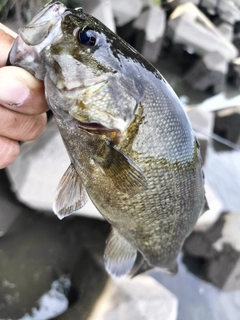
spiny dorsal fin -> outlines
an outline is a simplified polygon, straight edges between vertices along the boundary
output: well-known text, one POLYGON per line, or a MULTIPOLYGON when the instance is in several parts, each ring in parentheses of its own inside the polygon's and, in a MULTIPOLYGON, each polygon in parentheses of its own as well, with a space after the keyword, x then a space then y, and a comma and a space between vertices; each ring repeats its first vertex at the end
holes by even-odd
POLYGON ((71 163, 67 170, 61 179, 57 188, 53 209, 54 213, 61 219, 84 206, 88 202, 88 197, 84 187, 80 178, 72 164, 71 163))
POLYGON ((148 184, 145 175, 138 166, 134 163, 132 159, 124 153, 119 150, 115 147, 106 142, 100 150, 93 160, 99 165, 107 177, 111 179, 117 189, 124 193, 127 193, 132 195, 143 192, 148 188, 148 184))
POLYGON ((120 277, 128 274, 131 270, 134 264, 137 255, 137 251, 124 237, 119 234, 117 230, 113 228, 108 238, 107 243, 104 254, 104 260, 106 269, 108 273, 112 276, 116 277, 120 277))

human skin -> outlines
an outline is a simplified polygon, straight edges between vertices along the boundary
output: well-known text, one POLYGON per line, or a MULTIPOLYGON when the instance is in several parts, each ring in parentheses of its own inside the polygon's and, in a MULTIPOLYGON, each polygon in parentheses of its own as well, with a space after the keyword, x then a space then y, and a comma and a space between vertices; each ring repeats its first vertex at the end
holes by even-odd
POLYGON ((44 94, 44 90, 43 83, 35 78, 28 72, 18 67, 10 66, 6 66, 7 57, 13 43, 14 39, 17 35, 5 26, 0 23, 0 169, 4 168, 14 162, 20 151, 19 145, 19 141, 28 141, 36 139, 42 132, 46 124, 46 112, 48 109, 44 94))

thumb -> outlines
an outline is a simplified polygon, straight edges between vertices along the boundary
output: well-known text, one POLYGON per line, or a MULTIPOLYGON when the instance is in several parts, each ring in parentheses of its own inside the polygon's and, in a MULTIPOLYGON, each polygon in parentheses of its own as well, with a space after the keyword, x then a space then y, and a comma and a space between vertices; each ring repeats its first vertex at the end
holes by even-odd
POLYGON ((43 82, 37 79, 25 70, 18 67, 10 66, 0 68, 0 104, 8 108, 21 113, 37 115, 47 111, 48 109, 44 93, 44 89, 43 82))

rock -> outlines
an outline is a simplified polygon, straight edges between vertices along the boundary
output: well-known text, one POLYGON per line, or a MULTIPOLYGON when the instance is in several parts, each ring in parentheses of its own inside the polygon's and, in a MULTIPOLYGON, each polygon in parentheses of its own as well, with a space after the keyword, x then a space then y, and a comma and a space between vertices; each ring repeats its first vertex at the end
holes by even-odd
POLYGON ((233 25, 235 22, 240 20, 240 10, 239 6, 235 5, 237 4, 233 2, 235 1, 221 0, 218 5, 218 12, 222 20, 229 23, 233 25))
POLYGON ((104 266, 99 263, 92 255, 85 251, 79 258, 74 268, 73 272, 71 276, 71 281, 74 294, 75 298, 76 298, 73 304, 70 304, 69 308, 63 314, 53 319, 58 320, 70 320, 74 319, 83 320, 88 320, 92 319, 92 314, 97 308, 101 313, 102 306, 99 307, 99 300, 108 286, 109 277, 105 271, 104 266))
POLYGON ((83 0, 82 6, 84 9, 84 11, 92 15, 98 19, 114 32, 116 32, 115 22, 114 20, 112 6, 112 1, 110 0, 90 0, 92 1, 83 0))
MULTIPOLYGON (((140 275, 132 279, 126 278, 115 280, 109 278, 98 297, 91 293, 91 282, 96 286, 98 281, 90 281, 89 285, 81 290, 85 294, 64 314, 56 318, 56 320, 71 320, 76 318, 80 320, 114 320, 119 319, 130 320, 134 319, 149 320, 163 319, 166 320, 176 320, 178 304, 176 297, 160 284, 149 276, 145 275, 140 275)), ((83 283, 87 283, 85 278, 83 283)))
POLYGON ((201 110, 196 107, 191 107, 193 108, 187 108, 187 113, 190 121, 192 125, 198 139, 200 143, 201 149, 201 153, 203 161, 203 163, 205 162, 209 138, 211 135, 213 130, 214 120, 214 114, 209 112, 206 112, 201 110))
POLYGON ((201 2, 201 6, 205 8, 214 14, 218 14, 221 18, 223 21, 228 22, 228 23, 233 25, 235 22, 240 20, 240 14, 239 5, 233 1, 223 0, 217 1, 219 0, 202 0, 201 2))
MULTIPOLYGON (((229 70, 227 78, 229 84, 233 86, 238 89, 240 88, 240 59, 238 58, 229 65, 229 70)), ((239 39, 240 41, 240 38, 239 39)), ((240 42, 239 43, 240 45, 240 42)))
POLYGON ((121 319, 130 320, 134 319, 149 320, 163 319, 166 320, 177 320, 177 313, 178 303, 176 297, 160 284, 149 276, 145 275, 140 275, 132 279, 126 278, 115 281, 113 280, 109 280, 108 284, 99 299, 91 315, 87 320, 110 320, 121 319))
POLYGON ((120 27, 135 19, 140 15, 143 5, 142 1, 140 0, 130 0, 132 1, 126 0, 116 1, 112 0, 112 5, 114 17, 116 18, 117 27, 118 26, 120 27))
POLYGON ((204 56, 209 53, 213 53, 217 52, 221 54, 222 59, 228 62, 233 60, 238 55, 237 49, 233 46, 231 42, 226 39, 221 33, 213 24, 195 5, 190 2, 184 4, 177 7, 172 13, 169 18, 168 23, 168 32, 172 37, 173 42, 177 43, 181 43, 188 47, 193 48, 195 53, 199 54, 200 56, 204 56))
POLYGON ((240 155, 239 151, 230 149, 232 150, 218 152, 214 151, 212 147, 208 147, 208 155, 205 163, 204 168, 205 177, 206 181, 211 188, 219 199, 221 199, 222 206, 222 210, 227 211, 238 211, 240 207, 240 199, 239 195, 240 185, 240 169, 239 165, 240 161, 240 155))
POLYGON ((240 119, 240 109, 239 107, 239 112, 235 112, 237 111, 236 109, 232 111, 231 109, 225 110, 220 111, 216 112, 214 129, 214 133, 236 144, 238 143, 240 147, 240 125, 239 127, 240 119))
POLYGON ((225 79, 228 69, 229 62, 236 58, 238 52, 235 46, 227 39, 226 34, 227 32, 229 38, 229 28, 232 28, 225 24, 219 27, 220 31, 214 25, 195 5, 189 2, 177 7, 170 16, 168 23, 168 35, 172 38, 173 42, 182 44, 201 57, 187 72, 184 78, 185 81, 195 89, 203 91, 209 88, 213 88, 214 95, 224 90, 225 79))
MULTIPOLYGON (((70 161, 53 118, 48 124, 42 135, 35 141, 23 143, 21 147, 21 151, 19 156, 13 164, 7 168, 7 172, 18 199, 32 208, 51 211, 57 186, 63 174, 69 166, 70 161)), ((85 207, 78 211, 79 214, 85 214, 89 217, 94 217, 103 218, 89 199, 89 201, 85 207)))
POLYGON ((233 38, 234 29, 233 25, 230 24, 226 22, 222 22, 219 26, 218 24, 218 29, 223 35, 227 39, 232 42, 233 38))
MULTIPOLYGON (((161 319, 168 320, 176 320, 178 304, 176 297, 160 284, 149 276, 145 275, 141 275, 131 279, 127 278, 115 280, 109 278, 104 287, 101 292, 94 287, 101 287, 97 281, 97 274, 94 280, 89 278, 89 286, 84 287, 80 284, 83 282, 87 284, 88 283, 86 279, 82 279, 79 283, 82 292, 84 292, 83 297, 63 314, 55 319, 58 320, 71 320, 76 318, 80 320, 110 320, 123 319, 130 320, 134 319, 151 320, 161 319), (98 296, 94 295, 96 291, 100 294, 98 296)), ((102 280, 100 284, 105 284, 102 280)))
POLYGON ((206 99, 197 106, 199 109, 207 111, 207 112, 216 111, 223 109, 236 108, 236 106, 240 105, 240 94, 238 94, 231 96, 227 93, 224 92, 206 99))
MULTIPOLYGON (((178 6, 189 2, 189 0, 178 0, 174 1, 171 3, 174 8, 176 8, 178 6)), ((201 1, 199 0, 191 0, 191 4, 192 3, 197 6, 199 5, 202 0, 201 1)))
POLYGON ((231 290, 240 289, 240 243, 239 239, 240 219, 240 212, 228 212, 222 214, 218 220, 206 231, 194 231, 187 239, 184 245, 184 251, 196 258, 203 260, 201 276, 206 280, 212 283, 216 286, 225 290, 231 290))
POLYGON ((210 62, 215 60, 218 56, 220 61, 222 59, 218 53, 210 53, 203 58, 198 60, 185 75, 183 79, 188 84, 193 88, 197 90, 204 91, 212 87, 214 94, 218 94, 224 90, 225 81, 226 69, 228 65, 226 61, 222 60, 217 66, 214 62, 211 66, 210 62), (219 66, 219 70, 223 69, 225 70, 224 74, 222 71, 216 70, 219 66), (216 68, 213 68, 215 64, 216 68))
POLYGON ((205 188, 206 198, 208 203, 209 209, 201 215, 196 224, 194 228, 195 231, 200 231, 204 232, 210 229, 214 223, 218 220, 220 216, 223 211, 224 207, 222 200, 217 193, 216 193, 205 179, 205 188))
POLYGON ((162 45, 163 37, 166 25, 166 13, 163 9, 156 6, 151 6, 139 15, 140 16, 134 21, 133 26, 135 28, 143 31, 142 37, 137 42, 136 49, 142 53, 145 58, 152 62, 156 62, 160 53, 161 45, 162 45))

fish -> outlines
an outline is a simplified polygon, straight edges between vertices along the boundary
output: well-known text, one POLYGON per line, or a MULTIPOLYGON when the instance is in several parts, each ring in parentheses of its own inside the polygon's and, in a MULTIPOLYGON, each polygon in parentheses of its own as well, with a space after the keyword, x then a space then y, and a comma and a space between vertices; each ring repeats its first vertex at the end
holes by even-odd
POLYGON ((9 64, 23 68, 44 82, 46 100, 52 112, 66 148, 71 162, 58 185, 53 210, 60 219, 83 207, 90 198, 100 213, 111 225, 111 231, 107 240, 104 255, 105 268, 112 277, 119 277, 132 274, 138 256, 144 270, 156 267, 173 272, 177 271, 177 257, 187 236, 191 233, 197 220, 204 210, 206 201, 200 147, 186 114, 175 92, 157 69, 132 47, 93 16, 84 12, 83 8, 69 9, 59 1, 51 1, 25 26, 21 28, 9 54, 9 64))

